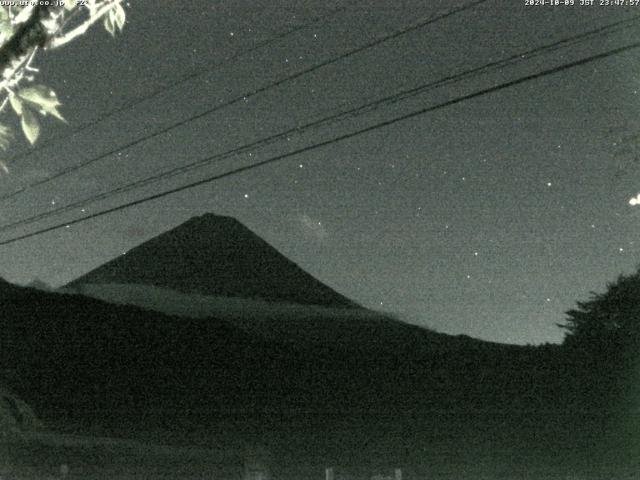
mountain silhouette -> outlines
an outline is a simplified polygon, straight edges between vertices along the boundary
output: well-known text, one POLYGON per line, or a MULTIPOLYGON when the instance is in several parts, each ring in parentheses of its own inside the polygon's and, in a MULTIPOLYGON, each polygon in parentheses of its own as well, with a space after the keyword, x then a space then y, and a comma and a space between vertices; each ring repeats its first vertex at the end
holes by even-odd
POLYGON ((66 286, 82 291, 82 285, 93 284, 125 284, 148 285, 186 293, 213 296, 237 297, 334 307, 359 307, 356 303, 341 295, 306 272, 234 218, 209 214, 194 218, 140 245, 71 282, 66 286))

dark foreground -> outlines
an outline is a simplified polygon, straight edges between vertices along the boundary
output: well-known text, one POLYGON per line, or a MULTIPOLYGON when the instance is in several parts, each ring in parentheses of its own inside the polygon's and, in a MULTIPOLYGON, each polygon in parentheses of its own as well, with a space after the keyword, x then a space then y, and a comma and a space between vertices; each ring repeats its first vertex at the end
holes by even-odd
POLYGON ((334 480, 392 479, 399 468, 403 479, 517 480, 550 479, 555 480, 640 479, 640 457, 629 432, 619 425, 613 431, 610 419, 574 417, 575 425, 557 423, 543 412, 432 412, 431 417, 399 415, 390 418, 381 412, 351 412, 349 416, 296 414, 285 418, 279 413, 270 418, 252 419, 245 413, 207 419, 202 411, 180 416, 154 411, 145 420, 141 416, 129 417, 121 412, 118 417, 88 425, 72 425, 68 419, 60 427, 83 434, 41 432, 3 445, 2 479, 66 478, 88 479, 257 479, 261 473, 273 479, 326 479, 327 468, 333 467, 334 480))
POLYGON ((449 337, 355 310, 353 317, 297 318, 301 332, 316 332, 294 342, 258 336, 231 319, 184 319, 70 295, 55 295, 4 284, 2 292, 0 379, 33 408, 52 434, 26 437, 0 445, 2 480, 39 478, 110 479, 146 478, 189 479, 266 479, 332 479, 325 469, 333 467, 333 480, 363 480, 392 478, 400 468, 403 480, 421 479, 474 480, 522 479, 579 480, 640 479, 640 368, 634 355, 615 359, 616 348, 597 354, 555 346, 523 347, 493 344, 462 337, 449 337), (107 441, 118 437, 136 442, 107 441))

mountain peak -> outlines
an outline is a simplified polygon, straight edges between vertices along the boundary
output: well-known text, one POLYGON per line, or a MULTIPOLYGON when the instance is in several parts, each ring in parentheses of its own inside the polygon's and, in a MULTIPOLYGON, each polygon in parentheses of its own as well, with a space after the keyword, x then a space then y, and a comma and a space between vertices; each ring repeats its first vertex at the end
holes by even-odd
POLYGON ((249 298, 336 307, 358 307, 355 303, 331 289, 306 272, 233 217, 208 213, 190 219, 174 228, 155 237, 73 281, 68 286, 77 288, 84 284, 128 284, 147 285, 169 289, 184 293, 249 298))
POLYGON ((243 226, 238 220, 231 216, 214 214, 215 213, 206 213, 201 215, 192 217, 181 225, 183 226, 193 224, 193 225, 202 224, 213 224, 211 223, 220 224, 236 225, 243 226))

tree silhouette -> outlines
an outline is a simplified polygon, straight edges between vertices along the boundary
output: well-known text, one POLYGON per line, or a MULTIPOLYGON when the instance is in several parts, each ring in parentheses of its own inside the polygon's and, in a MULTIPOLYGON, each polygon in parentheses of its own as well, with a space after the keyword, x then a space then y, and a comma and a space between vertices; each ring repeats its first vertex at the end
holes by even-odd
POLYGON ((635 273, 628 275, 620 275, 616 281, 607 285, 607 291, 603 293, 592 293, 592 297, 587 301, 577 303, 577 308, 566 312, 568 316, 566 323, 559 326, 567 331, 564 342, 565 346, 602 354, 613 360, 625 358, 627 360, 636 355, 640 346, 640 267, 635 273))
MULTIPOLYGON (((615 282, 608 284, 606 293, 592 293, 589 301, 577 302, 577 308, 568 311, 565 325, 558 325, 567 331, 563 346, 565 356, 563 366, 566 374, 562 394, 573 399, 571 413, 588 427, 585 438, 600 438, 603 445, 601 453, 606 451, 620 459, 627 458, 636 458, 640 449, 640 362, 640 267, 634 274, 620 275, 615 282), (591 420, 587 421, 579 413, 588 411, 591 420)), ((608 457, 594 460, 603 464, 612 464, 618 461, 608 457)))

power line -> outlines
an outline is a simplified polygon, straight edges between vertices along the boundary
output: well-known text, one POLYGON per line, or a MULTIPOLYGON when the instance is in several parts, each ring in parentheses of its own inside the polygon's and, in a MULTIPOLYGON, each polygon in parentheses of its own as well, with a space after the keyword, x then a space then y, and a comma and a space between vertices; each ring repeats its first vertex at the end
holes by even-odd
POLYGON ((595 36, 617 30, 621 27, 626 28, 640 19, 640 15, 627 20, 615 22, 607 25, 522 52, 514 54, 508 57, 443 78, 414 88, 403 90, 394 94, 345 111, 330 115, 303 125, 291 128, 287 130, 226 151, 194 162, 167 170, 159 173, 74 202, 70 204, 10 223, 0 227, 0 233, 21 225, 27 225, 42 219, 81 207, 91 203, 109 198, 117 194, 136 189, 231 157, 245 152, 271 144, 292 134, 298 134, 309 129, 337 121, 342 118, 355 116, 382 106, 403 100, 423 93, 432 89, 488 72, 497 68, 531 59, 548 52, 589 39, 595 36))
POLYGON ((105 158, 156 137, 232 105, 279 86, 320 69, 350 57, 365 50, 414 31, 458 13, 475 7, 490 0, 475 0, 466 4, 450 9, 445 12, 428 18, 415 24, 374 40, 364 45, 348 51, 338 56, 319 63, 288 76, 240 95, 209 109, 127 143, 109 151, 62 170, 44 179, 32 183, 21 189, 6 195, 0 196, 0 200, 5 200, 13 197, 27 190, 50 182, 62 176, 69 174, 105 158))
MULTIPOLYGON (((531 59, 544 54, 563 48, 580 43, 595 37, 621 31, 638 25, 638 20, 640 20, 640 14, 625 20, 615 22, 563 39, 520 53, 512 55, 504 59, 495 61, 479 67, 474 68, 446 78, 438 82, 438 87, 472 77, 479 73, 484 73, 493 69, 510 65, 525 60, 531 59)), ((423 92, 427 88, 424 86, 420 86, 415 88, 409 89, 394 96, 386 103, 391 104, 423 92)))
POLYGON ((8 239, 0 242, 0 246, 9 244, 79 223, 111 213, 122 210, 183 191, 274 163, 290 157, 304 153, 361 135, 399 122, 417 117, 421 115, 514 86, 596 61, 635 49, 640 48, 640 41, 632 44, 588 57, 569 63, 548 69, 491 87, 487 88, 432 106, 423 108, 383 122, 320 142, 246 166, 241 167, 178 187, 132 201, 85 216, 8 239))
POLYGON ((44 142, 32 149, 15 155, 7 159, 9 163, 21 158, 25 158, 90 128, 120 113, 131 110, 145 102, 155 98, 163 93, 211 72, 248 54, 261 49, 284 38, 326 20, 347 9, 343 6, 320 16, 316 16, 306 23, 281 32, 268 39, 258 43, 247 49, 239 51, 220 61, 212 63, 206 70, 200 70, 177 79, 165 85, 146 95, 128 101, 123 105, 107 112, 97 118, 77 127, 69 132, 44 142))
MULTIPOLYGON (((205 70, 193 73, 172 82, 147 95, 140 97, 131 103, 127 102, 124 106, 116 108, 60 137, 54 138, 41 144, 33 149, 14 156, 8 159, 9 162, 28 157, 34 154, 90 128, 95 126, 111 117, 123 112, 131 110, 141 104, 159 96, 163 93, 183 84, 209 73, 250 53, 263 48, 301 30, 306 29, 347 9, 342 7, 321 16, 316 17, 306 24, 287 30, 250 48, 237 53, 213 65, 205 70)), ((57 172, 53 176, 32 183, 14 192, 0 196, 0 200, 6 200, 14 197, 32 188, 48 182, 60 176, 74 171, 116 152, 110 151, 86 162, 57 172)))

